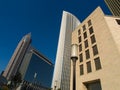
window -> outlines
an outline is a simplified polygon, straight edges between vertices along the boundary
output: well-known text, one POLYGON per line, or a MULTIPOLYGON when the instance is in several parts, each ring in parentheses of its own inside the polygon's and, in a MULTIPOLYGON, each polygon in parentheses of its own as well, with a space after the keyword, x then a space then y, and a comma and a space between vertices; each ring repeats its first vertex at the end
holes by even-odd
POLYGON ((88 33, 84 32, 84 39, 87 38, 87 34, 88 33))
POLYGON ((78 35, 82 34, 81 33, 80 28, 78 31, 78 35))
POLYGON ((84 73, 83 65, 80 65, 80 75, 83 75, 84 73))
POLYGON ((85 48, 89 47, 88 46, 88 40, 86 40, 85 42, 84 40, 85 48))
POLYGON ((118 19, 116 19, 118 25, 120 25, 120 20, 118 19))
POLYGON ((96 70, 102 69, 101 68, 100 58, 98 57, 94 59, 96 70))
POLYGON ((91 35, 94 31, 93 32, 93 27, 91 27, 89 28, 89 32, 91 35))
POLYGON ((83 57, 82 52, 79 56, 80 60, 80 62, 83 62, 83 57))
POLYGON ((93 50, 93 54, 94 56, 98 54, 97 44, 96 46, 95 44, 92 48, 93 50))
POLYGON ((87 73, 92 72, 91 66, 91 62, 90 61, 86 63, 87 65, 87 73))
POLYGON ((88 21, 88 26, 92 25, 91 20, 88 21))
POLYGON ((84 32, 86 30, 86 26, 84 25, 82 27, 84 32))
POLYGON ((80 44, 81 41, 81 36, 78 38, 80 44))
POLYGON ((94 80, 89 82, 84 83, 85 87, 86 85, 86 90, 102 90, 101 85, 101 83, 99 79, 98 80, 94 80))
POLYGON ((79 52, 83 51, 82 50, 82 44, 80 44, 79 47, 79 52))
POLYGON ((94 44, 96 42, 95 37, 93 34, 91 37, 91 43, 94 44))
POLYGON ((89 49, 85 51, 86 57, 86 59, 89 59, 90 57, 89 49))

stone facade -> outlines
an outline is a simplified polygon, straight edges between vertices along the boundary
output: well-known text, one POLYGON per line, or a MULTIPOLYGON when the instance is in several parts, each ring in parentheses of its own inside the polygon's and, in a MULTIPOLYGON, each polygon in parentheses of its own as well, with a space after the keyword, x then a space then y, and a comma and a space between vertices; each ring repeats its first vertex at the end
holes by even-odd
MULTIPOLYGON (((78 53, 79 53, 78 57, 79 57, 76 63, 76 90, 119 90, 120 88, 120 81, 119 83, 120 77, 119 67, 120 61, 120 23, 119 25, 120 18, 118 17, 108 16, 104 15, 104 14, 100 8, 99 6, 95 11, 91 14, 74 30, 72 34, 72 44, 76 43, 77 45, 78 43, 79 47, 78 53), (90 89, 90 88, 94 88, 95 89, 90 89)), ((72 90, 72 66, 71 69, 71 75, 70 90, 72 90)), ((72 60, 71 62, 71 67, 72 65, 72 60)))

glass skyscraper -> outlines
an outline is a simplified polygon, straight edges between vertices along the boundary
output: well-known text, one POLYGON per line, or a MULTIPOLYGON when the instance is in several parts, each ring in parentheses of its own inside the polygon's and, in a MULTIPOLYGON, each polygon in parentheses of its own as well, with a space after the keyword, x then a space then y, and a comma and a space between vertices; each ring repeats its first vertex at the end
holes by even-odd
POLYGON ((104 0, 111 12, 114 16, 120 16, 120 0, 104 0))
POLYGON ((22 79, 28 82, 32 83, 36 83, 44 87, 50 88, 51 86, 52 79, 53 75, 53 70, 54 66, 53 65, 50 61, 51 60, 49 60, 36 50, 32 48, 30 48, 26 54, 22 64, 21 63, 21 67, 20 70, 19 70, 22 75, 22 79))
POLYGON ((58 89, 60 88, 62 90, 70 90, 70 72, 71 64, 70 66, 71 58, 70 60, 71 50, 71 38, 72 32, 80 23, 78 19, 73 15, 72 14, 65 11, 63 11, 61 26, 60 32, 58 45, 56 59, 54 73, 52 84, 52 88, 54 89, 58 89))

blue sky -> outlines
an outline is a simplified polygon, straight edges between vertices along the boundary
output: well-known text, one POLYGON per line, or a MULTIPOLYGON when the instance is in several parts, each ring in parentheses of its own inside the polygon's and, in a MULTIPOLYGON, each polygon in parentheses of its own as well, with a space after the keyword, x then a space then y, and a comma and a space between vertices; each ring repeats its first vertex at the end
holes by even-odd
POLYGON ((97 6, 101 6, 102 10, 103 8, 104 13, 109 15, 110 13, 108 9, 103 0, 0 0, 0 72, 5 69, 5 68, 9 61, 18 43, 24 35, 30 32, 31 32, 32 36, 32 46, 33 46, 37 49, 43 54, 47 57, 54 63, 56 55, 57 46, 58 42, 59 34, 60 27, 62 14, 63 10, 67 11, 73 14, 82 22, 97 6))

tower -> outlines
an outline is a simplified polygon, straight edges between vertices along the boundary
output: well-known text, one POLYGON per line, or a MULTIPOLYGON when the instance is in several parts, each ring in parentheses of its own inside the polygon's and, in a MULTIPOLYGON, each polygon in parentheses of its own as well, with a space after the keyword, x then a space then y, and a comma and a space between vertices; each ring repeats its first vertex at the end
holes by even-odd
POLYGON ((21 73, 23 82, 27 82, 35 84, 34 83, 36 83, 38 86, 39 84, 41 88, 43 87, 50 88, 51 86, 53 74, 54 65, 52 64, 51 60, 50 60, 37 50, 31 46, 30 47, 27 52, 20 67, 19 72, 21 73))
POLYGON ((111 12, 114 16, 120 16, 120 1, 118 0, 104 0, 111 12))
POLYGON ((31 33, 30 33, 26 35, 25 35, 19 43, 12 56, 10 60, 4 73, 3 74, 4 78, 5 76, 7 80, 10 80, 12 76, 14 76, 20 67, 22 61, 29 46, 31 42, 31 33))
POLYGON ((70 64, 71 60, 70 62, 71 50, 71 36, 72 32, 80 23, 78 19, 73 15, 72 14, 65 11, 63 11, 61 26, 59 38, 58 46, 57 50, 56 59, 53 78, 52 84, 52 88, 57 89, 61 88, 61 90, 70 90, 70 70, 71 66, 70 64))
MULTIPOLYGON (((119 78, 120 72, 119 73, 120 54, 120 18, 115 16, 109 16, 104 14, 100 7, 99 7, 93 11, 72 33, 72 44, 76 43, 78 46, 78 59, 76 62, 76 90, 119 90, 120 88, 120 81, 119 83, 120 77, 119 78)), ((72 75, 71 73, 71 82, 70 89, 71 90, 73 90, 72 83, 73 85, 74 81, 72 75)), ((71 72, 73 71, 74 67, 72 67, 75 64, 71 62, 71 72)))

